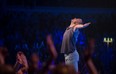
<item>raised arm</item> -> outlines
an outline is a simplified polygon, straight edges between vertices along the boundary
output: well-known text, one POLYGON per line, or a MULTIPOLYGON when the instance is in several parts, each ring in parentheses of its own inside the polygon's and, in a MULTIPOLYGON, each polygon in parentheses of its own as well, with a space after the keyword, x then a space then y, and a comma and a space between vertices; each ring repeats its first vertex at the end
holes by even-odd
POLYGON ((76 25, 76 26, 73 28, 78 29, 84 28, 90 25, 88 24, 91 24, 90 21, 89 23, 81 24, 76 25))

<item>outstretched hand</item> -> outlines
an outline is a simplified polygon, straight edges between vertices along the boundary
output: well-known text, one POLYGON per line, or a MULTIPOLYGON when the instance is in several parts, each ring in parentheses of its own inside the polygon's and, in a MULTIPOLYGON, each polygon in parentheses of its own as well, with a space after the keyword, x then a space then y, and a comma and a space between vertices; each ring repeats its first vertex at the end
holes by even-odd
POLYGON ((86 23, 85 23, 82 28, 84 28, 90 25, 92 23, 90 22, 86 23))
POLYGON ((87 24, 91 24, 91 22, 87 22, 89 23, 85 23, 87 24))
POLYGON ((85 22, 84 26, 88 26, 92 23, 90 22, 86 23, 85 22))

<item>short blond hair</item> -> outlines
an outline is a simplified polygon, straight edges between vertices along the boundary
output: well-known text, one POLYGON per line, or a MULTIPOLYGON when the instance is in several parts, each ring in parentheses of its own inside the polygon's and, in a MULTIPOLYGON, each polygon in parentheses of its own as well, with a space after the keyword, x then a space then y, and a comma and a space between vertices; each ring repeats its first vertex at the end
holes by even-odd
POLYGON ((76 24, 82 24, 82 19, 78 18, 75 18, 71 20, 71 23, 76 24))

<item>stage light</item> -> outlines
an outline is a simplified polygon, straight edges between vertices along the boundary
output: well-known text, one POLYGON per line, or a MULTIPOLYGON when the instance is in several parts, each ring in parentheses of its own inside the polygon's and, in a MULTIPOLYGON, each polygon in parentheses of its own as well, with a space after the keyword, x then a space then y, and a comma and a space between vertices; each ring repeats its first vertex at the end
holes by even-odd
POLYGON ((106 42, 108 46, 110 43, 113 43, 113 38, 105 37, 104 37, 103 41, 105 44, 106 42))

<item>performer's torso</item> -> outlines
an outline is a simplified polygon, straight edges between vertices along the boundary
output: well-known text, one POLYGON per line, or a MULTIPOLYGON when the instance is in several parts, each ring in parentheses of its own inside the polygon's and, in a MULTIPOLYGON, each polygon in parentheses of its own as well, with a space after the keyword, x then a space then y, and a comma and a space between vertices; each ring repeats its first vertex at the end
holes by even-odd
POLYGON ((65 32, 63 36, 63 39, 61 49, 61 53, 69 54, 70 53, 74 52, 76 48, 76 42, 78 37, 79 31, 77 28, 74 32, 74 28, 72 27, 68 27, 65 32))

